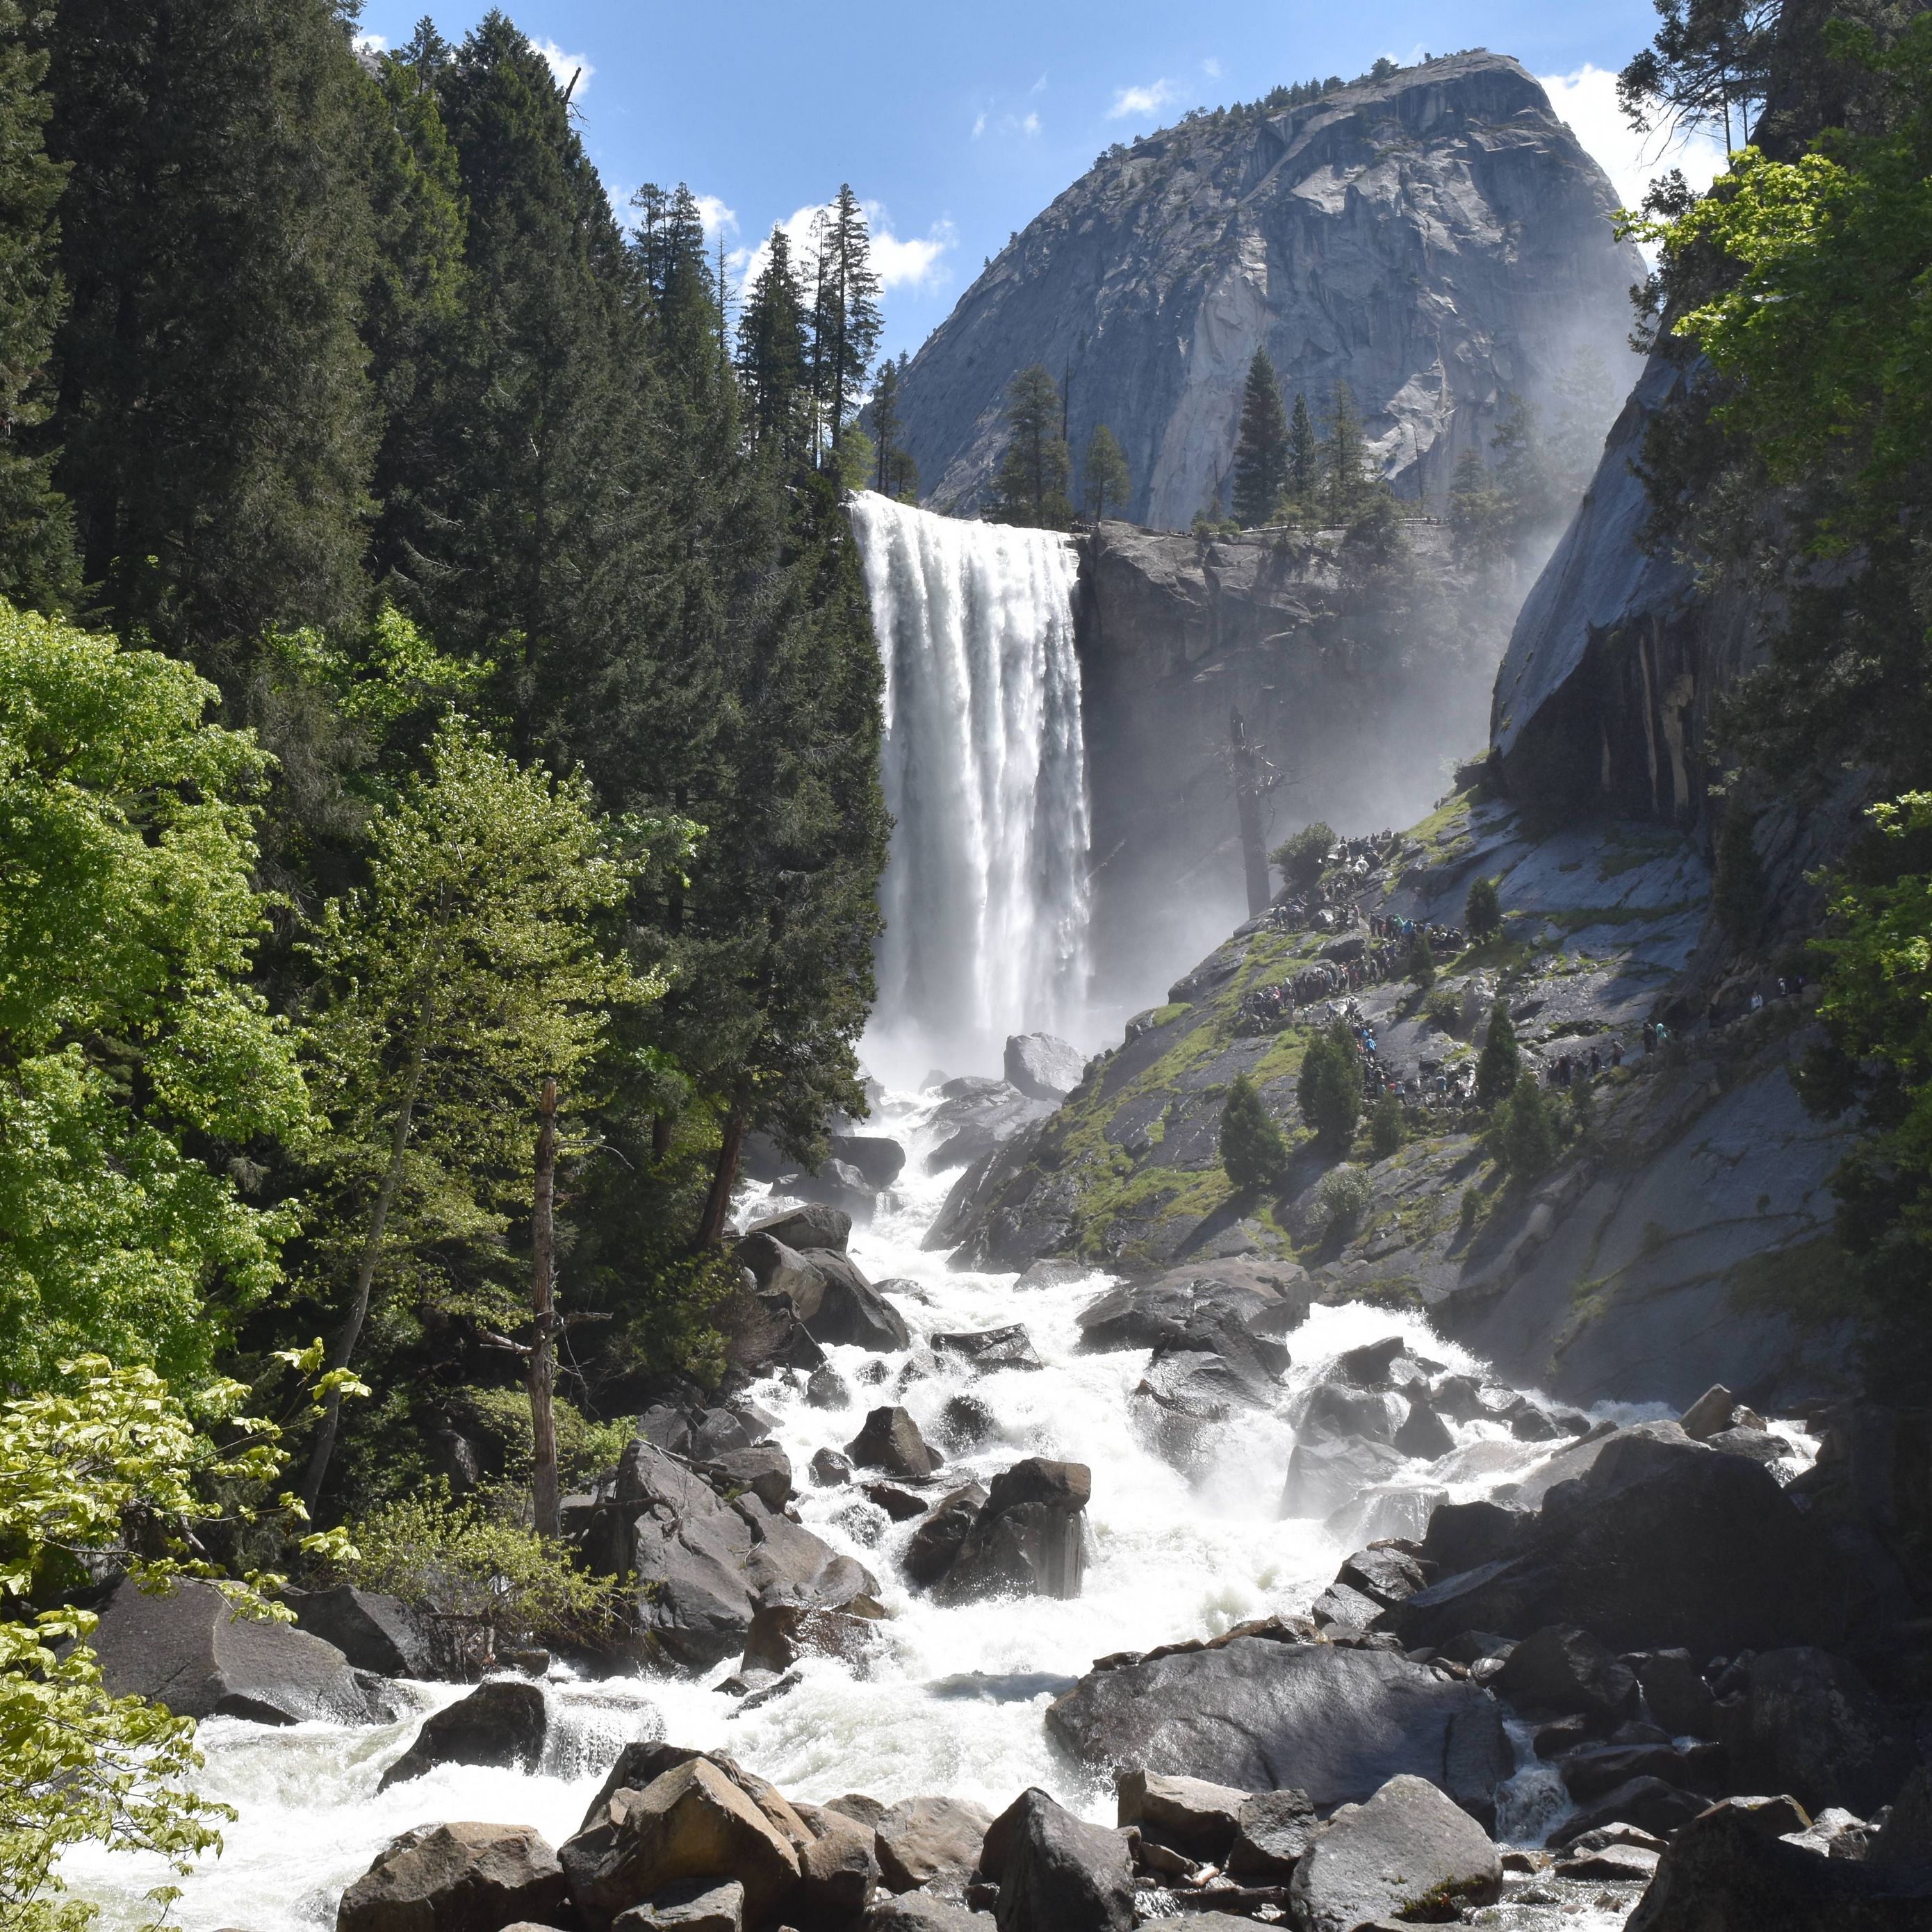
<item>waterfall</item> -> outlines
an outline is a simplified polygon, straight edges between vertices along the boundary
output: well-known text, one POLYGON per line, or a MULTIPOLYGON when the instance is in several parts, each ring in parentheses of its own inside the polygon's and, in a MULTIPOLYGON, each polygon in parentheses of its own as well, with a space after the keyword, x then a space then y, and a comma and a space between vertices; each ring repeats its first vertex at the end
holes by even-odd
POLYGON ((850 500, 885 673, 883 788, 897 824, 880 896, 886 927, 878 953, 879 999, 868 1055, 887 1060, 939 1059, 949 1072, 998 1070, 1008 1033, 1077 1030, 1087 981, 1088 808, 1072 610, 1078 562, 1070 541, 1054 533, 944 518, 864 492, 850 500))

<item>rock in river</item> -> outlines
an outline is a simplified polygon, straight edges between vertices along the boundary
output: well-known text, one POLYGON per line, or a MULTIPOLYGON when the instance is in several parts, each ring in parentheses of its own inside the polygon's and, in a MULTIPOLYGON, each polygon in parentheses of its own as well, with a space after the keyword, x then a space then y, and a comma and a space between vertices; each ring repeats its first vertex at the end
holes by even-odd
POLYGON ((1364 1804, 1342 1807, 1313 1839, 1298 1863, 1290 1888, 1296 1924, 1306 1932, 1352 1932, 1372 1922, 1421 1916, 1444 1919, 1462 1907, 1491 1904, 1501 1892, 1501 1868, 1497 1850, 1483 1828, 1426 1778, 1403 1774, 1390 1780, 1364 1804))
POLYGON ((339 1901, 336 1932, 496 1932, 518 1922, 552 1924, 566 1905, 565 1880, 556 1851, 527 1827, 460 1822, 420 1826, 392 1840, 339 1901))

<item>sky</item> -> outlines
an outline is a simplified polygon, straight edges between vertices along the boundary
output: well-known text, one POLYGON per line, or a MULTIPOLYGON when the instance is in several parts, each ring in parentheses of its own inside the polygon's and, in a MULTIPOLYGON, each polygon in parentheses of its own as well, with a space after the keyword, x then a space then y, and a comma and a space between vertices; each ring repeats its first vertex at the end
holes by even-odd
MULTIPOLYGON (((640 182, 688 183, 740 276, 775 222, 802 232, 813 210, 848 182, 869 211, 884 294, 887 352, 916 350, 999 248, 1083 172, 1106 147, 1172 123, 1191 108, 1255 99, 1278 84, 1334 74, 1353 79, 1384 54, 1402 63, 1478 46, 1514 55, 1544 80, 1559 112, 1633 205, 1652 175, 1675 164, 1701 187, 1718 165, 1711 144, 1670 148, 1631 134, 1616 108, 1614 74, 1656 28, 1653 1, 1383 0, 1348 7, 1300 0, 1225 0, 1214 7, 1176 7, 1172 0, 821 0, 809 8, 788 0, 518 0, 505 9, 567 80, 586 146, 620 210, 640 182)), ((376 44, 400 43, 425 9, 423 0, 366 0, 362 28, 376 44)), ((482 0, 437 0, 427 8, 447 38, 459 39, 487 10, 482 0)))

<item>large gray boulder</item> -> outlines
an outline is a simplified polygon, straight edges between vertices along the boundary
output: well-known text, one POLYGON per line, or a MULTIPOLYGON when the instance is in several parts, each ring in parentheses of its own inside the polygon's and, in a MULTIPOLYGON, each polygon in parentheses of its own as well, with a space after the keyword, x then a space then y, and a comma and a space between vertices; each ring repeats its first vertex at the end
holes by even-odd
POLYGON ((820 1280, 817 1304, 805 1318, 805 1325, 815 1341, 827 1346, 855 1346, 876 1352, 893 1352, 909 1347, 911 1336, 903 1316, 845 1255, 821 1250, 812 1251, 808 1261, 820 1280))
POLYGON ((1298 1440, 1292 1450, 1278 1510, 1283 1518, 1323 1519, 1349 1504, 1366 1490, 1394 1478, 1404 1470, 1406 1458, 1395 1448, 1367 1438, 1298 1440))
POLYGON ((490 1681, 425 1719, 406 1751, 384 1772, 378 1790, 422 1776, 443 1763, 512 1767, 528 1774, 536 1770, 541 1759, 548 1728, 544 1695, 536 1684, 512 1680, 490 1681))
POLYGON ((614 1921, 613 1932, 744 1932, 744 1888, 734 1879, 720 1882, 708 1878, 682 1881, 666 1888, 652 1898, 622 1912, 614 1921))
POLYGON ((1057 1102, 1078 1087, 1084 1070, 1084 1057, 1067 1042, 1047 1033, 1009 1036, 1004 1048, 1004 1075, 1006 1083, 1030 1098, 1057 1102))
POLYGON ((1043 1366, 1023 1324, 1012 1324, 988 1330, 935 1334, 931 1339, 934 1353, 968 1363, 980 1374, 992 1373, 1005 1369, 1037 1370, 1043 1366))
POLYGON ((902 1480, 920 1481, 932 1476, 944 1460, 926 1444, 910 1414, 902 1406, 886 1404, 869 1411, 859 1435, 845 1446, 845 1453, 856 1468, 876 1469, 902 1480))
POLYGON ((1122 1772, 1117 1780, 1117 1822, 1120 1828, 1137 1827, 1144 1836, 1192 1858, 1217 1864, 1225 1863, 1239 1830, 1241 1813, 1250 1796, 1240 1790, 1190 1778, 1165 1776, 1136 1768, 1122 1772))
POLYGON ((296 1616, 297 1628, 335 1646, 352 1667, 392 1678, 434 1678, 442 1674, 430 1629, 406 1604, 394 1597, 344 1584, 328 1590, 290 1594, 287 1600, 296 1616))
POLYGON ((636 1575, 635 1618, 642 1645, 649 1654, 690 1667, 704 1667, 742 1653, 756 1610, 778 1603, 836 1608, 857 1595, 877 1594, 872 1574, 748 1491, 728 1502, 692 1469, 641 1439, 628 1445, 602 1501, 582 1514, 579 1540, 589 1565, 597 1574, 636 1575))
POLYGON ((988 1827, 981 1856, 980 1873, 999 1888, 994 1912, 1000 1932, 1130 1932, 1136 1922, 1132 1862, 1123 1834, 1076 1818, 1036 1787, 1025 1791, 988 1827))
POLYGON ((851 1217, 841 1209, 824 1204, 812 1203, 760 1218, 746 1228, 746 1238, 764 1234, 796 1251, 826 1250, 844 1252, 848 1246, 851 1228, 851 1217))
POLYGON ((1520 1707, 1540 1713, 1584 1714, 1610 1726, 1631 1712, 1640 1688, 1635 1672, 1588 1632, 1574 1626, 1552 1625, 1535 1632, 1515 1647, 1492 1683, 1496 1692, 1520 1707))
MULTIPOLYGON (((559 1852, 572 1901, 592 1932, 604 1932, 617 1915, 682 1880, 735 1879, 744 1886, 747 1914, 755 1920, 776 1910, 796 1887, 800 1875, 799 1847, 718 1765, 704 1757, 694 1757, 658 1776, 644 1790, 620 1789, 605 1802, 601 1820, 567 1841, 559 1852)), ((800 1837, 810 1836, 800 1820, 800 1837)))
POLYGON ((386 1845, 366 1874, 347 1888, 338 1906, 336 1932, 499 1932, 522 1921, 553 1924, 566 1906, 566 1882, 557 1854, 539 1834, 526 1827, 457 1821, 415 1828, 386 1845))
POLYGON ((1231 1314, 1254 1334, 1276 1337, 1301 1325, 1312 1304, 1312 1290, 1304 1270, 1293 1264, 1261 1264, 1237 1261, 1173 1269, 1150 1280, 1124 1283, 1102 1294, 1084 1309, 1078 1318, 1082 1353, 1155 1348, 1165 1341, 1180 1340, 1199 1318, 1220 1313, 1231 1314))
POLYGON ((1627 1932, 1920 1932, 1932 1922, 1932 1862, 1892 1864, 1834 1858, 1768 1834, 1740 1808, 1720 1804, 1678 1826, 1672 1834, 1653 1879, 1628 1924, 1627 1932))
POLYGON ((904 1799, 891 1807, 875 1822, 874 1844, 882 1882, 892 1892, 903 1893, 918 1888, 952 1895, 962 1894, 977 1866, 992 1814, 974 1802, 944 1796, 927 1796, 904 1799))
POLYGON ((1312 1840, 1297 1864, 1290 1888, 1296 1923, 1303 1932, 1352 1932, 1378 1920, 1410 1917, 1422 1907, 1432 1917, 1445 1918, 1460 1909, 1492 1904, 1501 1893, 1499 1855, 1484 1830, 1433 1784, 1422 1778, 1402 1774, 1389 1780, 1364 1803, 1341 1807, 1312 1840))
POLYGON ((1744 1664, 1744 1687, 1716 1707, 1716 1728, 1728 1755, 1733 1788, 1789 1792, 1814 1814, 1834 1805, 1866 1817, 1891 1801, 1918 1759, 1908 1727, 1898 1708, 1880 1700, 1858 1668, 1846 1659, 1807 1646, 1760 1653, 1744 1664))
POLYGON ((976 1482, 950 1492, 938 1502, 920 1522, 907 1547, 903 1564, 908 1579, 916 1586, 929 1586, 938 1582, 951 1568, 987 1499, 987 1491, 976 1482))
POLYGON ((1041 1596, 1068 1599, 1079 1596, 1085 1565, 1085 1510, 1091 1493, 1091 1474, 1087 1466, 1030 1457, 998 1474, 934 1592, 940 1602, 956 1604, 996 1596, 1041 1596))
POLYGON ((1078 1759, 1095 1766, 1189 1776, 1251 1791, 1293 1787, 1321 1808, 1368 1798, 1390 1778, 1406 1772, 1431 1779, 1478 1815, 1492 1808, 1494 1786, 1514 1768, 1498 1706, 1490 1693, 1391 1652, 1240 1636, 1214 1645, 1094 1670, 1048 1709, 1048 1731, 1078 1759))
POLYGON ((352 1670, 336 1646, 290 1624, 236 1615, 220 1592, 208 1583, 184 1580, 166 1595, 146 1595, 128 1582, 119 1584, 100 1612, 92 1642, 107 1690, 115 1696, 140 1695, 187 1718, 238 1717, 275 1726, 318 1720, 359 1724, 387 1720, 406 1708, 380 1680, 352 1670))

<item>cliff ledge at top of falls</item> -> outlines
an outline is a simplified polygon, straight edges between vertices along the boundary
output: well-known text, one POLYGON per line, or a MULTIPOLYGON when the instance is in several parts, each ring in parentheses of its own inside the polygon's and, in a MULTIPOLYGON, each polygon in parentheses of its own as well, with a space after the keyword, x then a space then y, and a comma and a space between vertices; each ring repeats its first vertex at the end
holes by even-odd
POLYGON ((1445 961, 1427 1000, 1400 977, 1354 993, 1391 1074, 1411 1085, 1467 1068, 1497 994, 1508 1000, 1527 1069, 1543 1081, 1556 1060, 1623 1048, 1623 1067, 1595 1083, 1594 1118, 1548 1171, 1525 1185, 1500 1172, 1479 1114, 1412 1108, 1402 1144, 1381 1158, 1357 1144, 1364 1204, 1338 1218, 1324 1185, 1332 1170, 1304 1132, 1294 1089, 1316 1008, 1298 1027, 1252 1018, 1256 994, 1361 948, 1365 933, 1251 921, 1170 989, 1168 1002, 1130 1021, 1121 1045, 1096 1059, 1061 1108, 966 1172, 928 1239, 963 1266, 1022 1268, 1036 1257, 1076 1255, 1131 1275, 1242 1256, 1306 1270, 1323 1298, 1424 1305, 1442 1331, 1492 1359, 1504 1376, 1576 1400, 1666 1400, 1681 1407, 1718 1380, 1780 1411, 1839 1392, 1850 1334, 1822 1293, 1838 1266, 1829 1183, 1849 1130, 1807 1116, 1790 1072, 1816 1029, 1804 1000, 1779 995, 1776 977, 1712 976, 1706 940, 1710 874, 1694 843, 1674 830, 1631 821, 1593 821, 1535 838, 1505 802, 1464 793, 1382 850, 1362 890, 1362 910, 1455 925, 1472 877, 1498 878, 1508 926, 1504 938, 1445 961), (1217 1131, 1229 1084, 1245 1072, 1295 1145, 1279 1191, 1239 1196, 1220 1165, 1217 1131), (1664 1051, 1643 1052, 1641 1028, 1661 1014, 1676 1034, 1664 1051))
POLYGON ((1256 349, 1267 348, 1289 396, 1304 391, 1318 410, 1340 380, 1351 385, 1382 470, 1408 495, 1440 494, 1462 449, 1480 446, 1513 392, 1546 406, 1586 350, 1610 366, 1613 392, 1628 386, 1628 289, 1643 276, 1640 257, 1611 232, 1616 193, 1529 74, 1513 58, 1478 50, 1363 81, 1279 114, 1252 106, 1208 112, 1106 155, 994 257, 910 363, 901 394, 906 441, 933 506, 968 514, 984 506, 1006 436, 1002 415, 1008 382, 1022 368, 1039 362, 1067 383, 1070 439, 1077 453, 1103 421, 1121 441, 1135 483, 1129 513, 1143 524, 1184 528, 1229 478, 1243 381, 1256 349))

